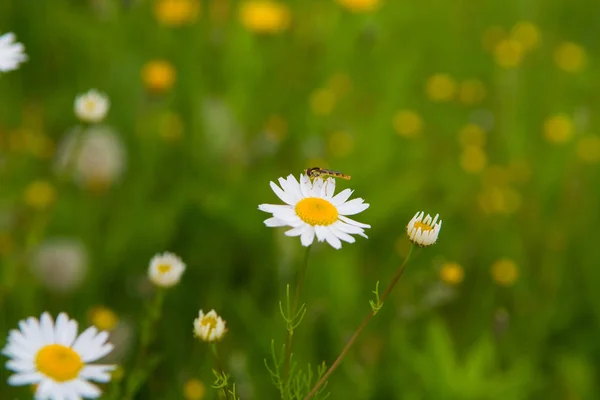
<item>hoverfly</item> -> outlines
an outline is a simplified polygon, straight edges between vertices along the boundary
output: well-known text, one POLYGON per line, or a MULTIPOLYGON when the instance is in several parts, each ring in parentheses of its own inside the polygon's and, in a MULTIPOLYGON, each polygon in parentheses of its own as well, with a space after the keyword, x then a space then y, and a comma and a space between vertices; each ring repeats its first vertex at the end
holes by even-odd
POLYGON ((350 180, 351 176, 340 172, 321 168, 317 167, 313 167, 305 170, 307 176, 312 179, 320 177, 330 177, 343 179, 350 180))

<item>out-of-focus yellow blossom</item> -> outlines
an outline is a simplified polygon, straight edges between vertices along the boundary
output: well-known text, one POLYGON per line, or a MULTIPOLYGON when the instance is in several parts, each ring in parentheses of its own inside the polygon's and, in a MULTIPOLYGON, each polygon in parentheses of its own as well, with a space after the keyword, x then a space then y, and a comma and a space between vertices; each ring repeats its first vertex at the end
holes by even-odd
POLYGON ((521 194, 509 186, 502 186, 492 185, 486 187, 479 195, 478 199, 480 207, 485 213, 492 214, 499 214, 508 215, 517 211, 521 205, 521 194))
POLYGON ((507 169, 508 171, 509 178, 512 182, 521 183, 525 183, 529 181, 532 173, 530 165, 524 160, 512 160, 509 164, 507 169))
POLYGON ((339 97, 341 97, 348 93, 352 88, 352 83, 351 79, 349 75, 345 73, 335 73, 330 79, 328 83, 328 87, 339 97))
POLYGON ((401 110, 396 113, 393 119, 393 125, 396 132, 401 136, 405 137, 410 138, 418 136, 421 132, 423 127, 423 122, 420 116, 415 111, 409 110, 401 110))
POLYGON ((499 284, 503 286, 510 286, 515 283, 517 279, 519 274, 518 269, 516 264, 513 260, 506 258, 502 258, 493 263, 491 269, 491 273, 494 280, 499 284))
POLYGON ((50 182, 43 180, 36 180, 28 185, 25 190, 24 197, 25 203, 32 208, 39 210, 45 210, 55 202, 57 196, 56 191, 52 184, 50 182))
POLYGON ((183 391, 184 393, 184 398, 187 400, 202 400, 204 397, 206 392, 206 388, 205 384, 201 381, 197 379, 190 379, 185 383, 183 391))
POLYGON ((119 318, 116 313, 112 310, 104 306, 96 306, 89 310, 89 318, 92 324, 100 330, 111 331, 117 326, 119 322, 119 318))
POLYGON ((588 135, 590 136, 585 136, 580 139, 577 144, 577 154, 580 159, 585 162, 590 164, 594 164, 600 162, 600 137, 593 135, 588 135))
POLYGON ((504 27, 498 26, 489 26, 483 33, 482 38, 482 42, 484 49, 491 53, 495 51, 496 47, 500 41, 504 40, 507 36, 507 33, 504 27))
POLYGON ((371 12, 376 10, 380 7, 381 1, 379 0, 336 0, 339 4, 351 11, 357 13, 371 12))
POLYGON ((285 119, 278 115, 271 115, 267 121, 265 125, 264 130, 266 136, 271 142, 275 143, 279 143, 287 136, 287 132, 288 128, 287 123, 285 119))
POLYGON ((539 28, 535 24, 530 21, 521 21, 515 24, 511 30, 511 34, 512 38, 521 44, 523 50, 528 51, 534 49, 538 45, 540 38, 540 33, 539 28))
POLYGON ((512 39, 504 39, 499 42, 496 46, 494 50, 494 57, 497 64, 504 68, 513 68, 519 65, 522 60, 523 56, 523 45, 519 41, 512 39))
MULTIPOLYGON (((36 157, 44 159, 52 157, 55 149, 54 144, 50 138, 39 131, 23 127, 9 133, 7 137, 7 143, 10 151, 28 153, 36 157)), ((2 148, 1 142, 0 144, 0 148, 2 148)))
POLYGON ((213 0, 209 2, 209 16, 212 21, 218 22, 222 22, 226 21, 229 17, 231 10, 231 4, 230 0, 213 0))
POLYGON ((159 123, 159 133, 162 138, 167 141, 176 141, 180 140, 183 136, 184 128, 183 122, 179 114, 172 112, 167 112, 161 116, 159 123))
POLYGON ((440 270, 440 279, 444 282, 451 285, 455 285, 459 284, 463 281, 464 277, 464 271, 461 265, 455 262, 448 262, 443 264, 442 268, 440 270))
POLYGON ((482 177, 483 182, 488 185, 495 185, 500 186, 507 185, 509 181, 509 175, 507 170, 505 167, 498 165, 491 165, 486 168, 482 177))
POLYGON ((479 125, 470 123, 461 128, 458 134, 458 139, 461 145, 466 147, 471 146, 484 147, 486 140, 486 134, 482 128, 479 125))
POLYGON ((176 73, 175 69, 171 63, 165 60, 154 60, 147 63, 142 70, 142 77, 144 85, 149 91, 157 93, 162 93, 171 89, 173 86, 176 79, 176 73))
POLYGON ((485 153, 481 148, 477 146, 469 145, 464 148, 459 160, 461 166, 466 172, 471 173, 478 173, 482 171, 485 167, 487 163, 487 157, 485 153))
POLYGON ((123 367, 119 365, 117 365, 115 369, 112 371, 111 372, 111 379, 114 383, 115 381, 117 382, 121 381, 124 377, 125 375, 125 371, 123 367))
POLYGON ((347 132, 343 131, 335 131, 329 138, 328 144, 330 153, 335 157, 344 157, 350 154, 354 150, 354 146, 355 142, 353 136, 347 132))
POLYGON ((574 136, 574 126, 572 120, 568 115, 562 113, 550 117, 545 120, 543 133, 546 140, 552 143, 561 144, 568 142, 574 136))
POLYGON ((14 247, 14 245, 13 241, 11 237, 8 233, 2 232, 0 232, 0 256, 5 256, 11 253, 14 247))
POLYGON ((267 0, 257 0, 255 1, 246 1, 241 5, 240 12, 240 17, 242 25, 250 31, 261 34, 270 34, 284 32, 289 26, 291 18, 289 8, 283 3, 267 0))
POLYGON ((568 72, 578 72, 582 70, 587 63, 587 54, 585 49, 579 44, 572 42, 563 42, 555 48, 554 57, 556 65, 561 69, 568 72))
POLYGON ((425 89, 427 97, 432 101, 437 102, 442 102, 451 100, 454 96, 456 91, 456 82, 450 75, 446 74, 436 74, 428 78, 425 89))
POLYGON ((154 4, 154 13, 156 18, 159 23, 169 26, 179 26, 191 24, 195 22, 200 12, 200 4, 198 0, 156 0, 154 4))
POLYGON ((336 103, 336 97, 334 92, 328 89, 319 89, 312 94, 310 98, 310 106, 313 113, 320 116, 330 115, 336 103))
POLYGON ((470 79, 460 82, 458 90, 458 97, 459 101, 465 104, 470 105, 478 104, 485 98, 486 94, 486 89, 484 84, 480 80, 476 79, 470 79))

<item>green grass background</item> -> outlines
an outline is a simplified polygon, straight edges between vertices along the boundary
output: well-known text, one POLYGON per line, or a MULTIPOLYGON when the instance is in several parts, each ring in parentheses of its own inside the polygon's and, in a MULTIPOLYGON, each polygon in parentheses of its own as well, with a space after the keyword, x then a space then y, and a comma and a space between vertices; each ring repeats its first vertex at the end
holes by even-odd
MULTIPOLYGON (((217 309, 230 330, 219 346, 243 399, 277 399, 262 360, 269 357, 271 339, 283 344, 285 328, 277 307, 304 254, 298 239, 285 237, 282 230, 265 228, 258 203, 278 203, 267 182, 292 173, 297 175, 315 159, 324 160, 329 167, 353 175, 350 182, 338 182, 338 187, 351 187, 372 206, 355 219, 373 225, 368 237, 337 251, 324 244, 314 245, 303 295, 309 310, 295 338, 295 352, 300 363, 332 362, 368 310, 376 280, 385 285, 403 259, 396 249, 408 220, 419 210, 442 214, 443 226, 437 245, 417 251, 397 288, 328 383, 332 399, 597 399, 600 395, 600 271, 597 228, 600 190, 599 167, 579 161, 575 146, 580 135, 598 133, 600 4, 589 0, 387 1, 377 13, 352 14, 331 0, 289 1, 294 22, 285 34, 256 36, 239 24, 236 1, 226 22, 218 26, 207 17, 207 1, 196 24, 179 28, 161 27, 154 18, 150 1, 104 1, 107 10, 101 14, 88 1, 0 1, 0 32, 14 31, 30 57, 20 70, 0 76, 0 134, 34 126, 56 143, 77 123, 72 111, 74 96, 93 87, 108 94, 112 105, 105 123, 117 130, 127 149, 127 168, 123 180, 99 195, 56 179, 51 160, 3 147, 0 151, 0 211, 16 221, 2 228, 15 244, 12 251, 1 256, 2 277, 17 275, 14 282, 5 279, 0 306, 0 337, 24 317, 66 311, 85 328, 90 307, 105 304, 136 329, 151 299, 136 290, 154 253, 169 250, 181 255, 188 267, 180 284, 168 292, 152 351, 165 357, 137 399, 180 399, 184 382, 194 376, 210 385, 212 361, 209 348, 192 337, 192 323, 199 309, 217 309), (485 214, 477 202, 487 174, 468 174, 460 168, 457 133, 475 109, 489 110, 496 120, 485 147, 489 165, 505 165, 519 159, 532 169, 528 182, 513 185, 523 200, 514 214, 485 214), (28 270, 28 252, 42 239, 57 236, 77 237, 88 247, 91 268, 83 285, 68 296, 47 291, 28 270), (482 33, 492 24, 509 28, 522 19, 539 26, 542 42, 514 69, 500 68, 481 44, 482 33), (431 102, 423 91, 428 76, 444 72, 459 80, 476 77, 486 85, 488 96, 479 106, 431 102), (545 141, 541 130, 548 115, 586 110, 590 122, 568 143, 557 146, 545 141), (174 88, 161 96, 148 96, 139 74, 145 63, 158 57, 172 62, 178 75, 174 88), (350 77, 351 89, 327 116, 317 116, 310 109, 310 96, 340 72, 350 77), (554 48, 563 40, 578 42, 587 50, 588 66, 576 75, 561 71, 553 61, 554 48), (58 201, 46 212, 34 211, 23 202, 23 190, 36 178, 55 182, 58 201), (439 284, 439 265, 448 259, 464 266, 465 278, 449 300, 429 302, 439 284), (424 133, 414 140, 395 134, 392 121, 397 110, 415 109, 424 120, 424 133), (489 271, 492 263, 503 256, 516 261, 520 278, 510 288, 496 284, 489 271), (179 114, 183 122, 183 139, 169 143, 159 136, 157 120, 168 111, 179 114), (265 146, 264 126, 273 114, 287 122, 287 134, 279 145, 265 146), (332 133, 345 131, 355 140, 351 153, 340 156, 329 144, 332 133), (214 124, 207 121, 206 104, 223 104, 229 112, 214 124), (505 308, 510 320, 500 328, 497 310, 505 308)), ((0 399, 29 398, 28 388, 10 388, 6 383, 9 371, 1 369, 0 399)), ((123 361, 126 373, 136 353, 134 346, 123 361)), ((209 390, 206 399, 218 398, 209 390)))

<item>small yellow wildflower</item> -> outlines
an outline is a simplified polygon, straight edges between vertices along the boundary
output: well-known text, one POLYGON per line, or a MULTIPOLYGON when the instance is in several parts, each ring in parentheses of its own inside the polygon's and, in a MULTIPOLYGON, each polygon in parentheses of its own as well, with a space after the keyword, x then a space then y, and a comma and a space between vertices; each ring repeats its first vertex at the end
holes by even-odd
POLYGON ((586 50, 579 44, 572 42, 563 42, 555 49, 554 58, 555 62, 559 68, 567 72, 579 72, 584 68, 587 62, 587 57, 586 50))
POLYGON ((380 6, 381 0, 336 0, 339 4, 351 11, 357 13, 362 13, 371 12, 377 10, 380 6))
POLYGON ((401 136, 405 137, 410 138, 418 136, 421 132, 423 127, 423 122, 420 116, 415 111, 409 110, 401 110, 396 113, 393 119, 393 125, 396 132, 401 136))
POLYGON ((330 115, 336 103, 336 97, 334 92, 328 89, 319 89, 312 94, 310 98, 310 107, 314 114, 321 116, 330 115))
POLYGON ((125 371, 123 367, 119 365, 117 365, 115 369, 111 372, 111 380, 114 381, 119 382, 123 379, 125 375, 125 371))
POLYGON ((184 391, 184 398, 187 400, 202 400, 204 397, 206 392, 206 388, 205 384, 201 381, 197 379, 192 378, 187 381, 184 386, 183 393, 184 391))
POLYGON ((510 286, 515 283, 517 279, 519 274, 517 266, 513 260, 506 258, 502 258, 493 263, 491 269, 491 273, 494 280, 499 284, 503 286, 510 286))
POLYGON ((491 53, 494 52, 496 47, 500 41, 504 40, 507 36, 507 32, 503 27, 499 26, 489 26, 483 33, 482 38, 482 42, 484 49, 491 53))
POLYGON ((470 123, 466 125, 459 131, 458 136, 459 143, 463 146, 471 146, 484 147, 486 140, 486 134, 482 128, 479 125, 470 123))
POLYGON ((25 203, 32 208, 39 210, 45 210, 55 202, 57 196, 55 188, 50 182, 43 180, 36 180, 28 185, 25 190, 24 197, 25 203))
POLYGON ((544 127, 543 131, 545 139, 550 142, 556 144, 562 144, 568 142, 573 137, 575 130, 571 119, 567 114, 562 113, 549 117, 544 123, 544 127))
POLYGON ((463 81, 459 84, 458 93, 458 98, 461 103, 468 105, 472 105, 480 103, 484 99, 486 95, 486 89, 484 84, 480 80, 476 79, 470 79, 463 81))
POLYGON ((345 73, 335 73, 330 79, 328 83, 328 87, 339 97, 341 97, 348 93, 352 88, 352 81, 349 75, 345 73))
POLYGON ((200 4, 198 0, 156 0, 154 4, 154 13, 157 20, 160 24, 173 27, 191 24, 195 22, 200 12, 200 4))
POLYGON ((485 188, 479 195, 478 199, 480 207, 485 213, 492 214, 497 214, 508 215, 514 213, 520 208, 522 202, 520 193, 508 186, 502 186, 492 185, 485 188))
POLYGON ((456 82, 450 75, 446 74, 435 74, 428 79, 426 83, 426 88, 425 88, 427 96, 431 101, 438 102, 442 102, 451 100, 454 96, 456 91, 456 82))
POLYGON ((175 69, 171 63, 165 60, 154 60, 149 62, 143 67, 142 74, 143 83, 149 91, 157 93, 162 93, 172 88, 176 79, 176 73, 175 69))
POLYGON ((455 262, 446 262, 440 270, 440 279, 444 282, 451 285, 455 285, 459 284, 463 281, 464 277, 464 271, 461 265, 455 262))
POLYGON ((335 131, 329 138, 328 145, 329 143, 329 150, 332 155, 336 157, 344 157, 350 154, 354 149, 355 142, 353 136, 347 132, 343 131, 335 131))
POLYGON ((513 68, 519 65, 522 60, 523 54, 523 46, 520 42, 513 39, 504 39, 499 42, 496 46, 494 50, 494 57, 497 64, 504 68, 513 68))
POLYGON ((485 167, 487 163, 487 157, 485 153, 481 148, 477 146, 469 145, 464 148, 459 160, 461 166, 466 172, 475 174, 476 173, 480 173, 485 167))
POLYGON ((231 0, 214 0, 209 3, 209 11, 208 13, 211 20, 217 22, 223 22, 227 20, 230 14, 231 10, 231 0))
POLYGON ((514 182, 519 183, 525 183, 529 181, 531 177, 532 173, 530 165, 524 160, 514 160, 509 163, 508 167, 508 171, 509 179, 514 182))
POLYGON ((588 135, 590 136, 585 136, 580 139, 577 144, 577 154, 580 159, 585 162, 591 164, 595 164, 600 162, 600 137, 593 135, 588 135))
POLYGON ((104 306, 95 306, 89 310, 88 316, 92 324, 100 330, 111 331, 117 326, 119 322, 119 318, 116 313, 112 310, 104 306))
POLYGON ((271 115, 265 124, 264 131, 267 139, 274 143, 279 143, 287 136, 288 126, 286 120, 282 117, 278 115, 271 115))
POLYGON ((268 0, 257 0, 255 1, 246 1, 242 3, 240 10, 240 17, 242 25, 251 32, 262 34, 271 34, 283 32, 289 27, 291 18, 289 9, 284 3, 268 0))
POLYGON ((539 29, 535 24, 530 21, 521 21, 514 25, 511 31, 511 35, 513 39, 520 43, 524 51, 528 51, 534 49, 538 45, 540 38, 540 33, 539 29))

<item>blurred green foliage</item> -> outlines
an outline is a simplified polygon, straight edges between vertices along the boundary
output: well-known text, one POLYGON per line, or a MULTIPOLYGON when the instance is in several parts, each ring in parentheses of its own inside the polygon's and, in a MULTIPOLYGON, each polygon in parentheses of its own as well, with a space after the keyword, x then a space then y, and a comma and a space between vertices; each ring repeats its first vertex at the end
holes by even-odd
MULTIPOLYGON (((437 245, 417 251, 399 285, 328 382, 333 399, 589 399, 600 397, 600 276, 597 226, 600 200, 598 119, 600 3, 585 0, 422 2, 388 1, 372 12, 352 12, 333 0, 289 1, 289 25, 274 33, 254 33, 240 22, 238 1, 203 0, 197 15, 182 26, 169 26, 157 20, 155 4, 149 1, 75 0, 0 1, 0 33, 14 31, 30 58, 18 71, 0 75, 0 337, 16 326, 19 319, 64 311, 87 327, 92 307, 109 306, 132 331, 129 348, 119 361, 127 371, 135 357, 135 339, 152 295, 145 279, 149 259, 157 252, 174 251, 188 264, 181 283, 168 291, 151 350, 162 357, 137 399, 180 399, 187 379, 198 378, 207 383, 207 400, 218 396, 210 390, 212 358, 209 347, 193 338, 191 325, 199 310, 216 309, 230 329, 219 349, 243 400, 278 398, 262 361, 270 355, 271 340, 284 344, 286 328, 277 308, 303 257, 300 242, 264 225, 258 203, 279 203, 267 182, 317 164, 353 175, 351 182, 338 181, 372 205, 356 219, 372 225, 368 237, 337 251, 323 243, 313 246, 303 297, 309 311, 296 333, 294 352, 300 365, 332 362, 368 310, 376 280, 386 285, 408 249, 404 226, 417 210, 441 214, 444 224, 437 245), (127 165, 122 179, 99 187, 82 185, 55 174, 54 163, 62 138, 78 123, 72 111, 75 95, 94 87, 110 96, 111 107, 104 124, 117 132, 125 148, 127 165), (82 285, 69 293, 58 293, 45 287, 30 266, 37 245, 54 236, 80 240, 88 250, 89 270, 82 285), (40 193, 25 195, 32 182, 49 182, 54 191, 46 205, 35 205, 40 193), (153 73, 141 73, 153 59, 167 61, 153 73), (459 133, 473 123, 481 133, 459 133)), ((7 386, 8 370, 1 369, 0 398, 28 398, 28 389, 7 386)))

